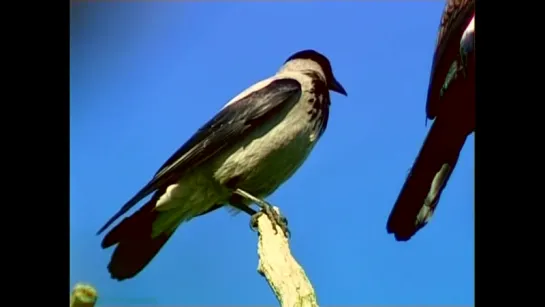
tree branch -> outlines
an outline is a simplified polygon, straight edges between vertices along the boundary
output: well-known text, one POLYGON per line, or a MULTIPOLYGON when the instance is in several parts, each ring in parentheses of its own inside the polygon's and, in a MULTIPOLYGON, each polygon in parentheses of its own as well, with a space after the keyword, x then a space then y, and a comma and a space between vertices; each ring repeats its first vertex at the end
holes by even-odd
MULTIPOLYGON (((270 286, 282 307, 318 307, 316 295, 312 286, 303 269, 294 258, 291 254, 288 240, 281 229, 277 226, 278 234, 273 230, 271 222, 264 213, 257 219, 258 239, 258 254, 259 258, 258 273, 265 277, 270 286)), ((278 207, 273 208, 280 214, 278 207)))
POLYGON ((70 300, 70 307, 94 307, 96 303, 98 297, 96 289, 90 285, 81 283, 77 283, 74 288, 71 295, 70 300))

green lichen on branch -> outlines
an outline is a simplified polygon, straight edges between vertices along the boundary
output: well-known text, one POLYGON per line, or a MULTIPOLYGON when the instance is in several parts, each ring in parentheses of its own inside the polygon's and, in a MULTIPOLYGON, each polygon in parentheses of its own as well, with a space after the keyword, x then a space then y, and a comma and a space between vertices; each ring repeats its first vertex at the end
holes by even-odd
POLYGON ((70 298, 70 307, 94 307, 98 298, 98 294, 95 288, 88 284, 81 283, 77 283, 72 291, 70 298))

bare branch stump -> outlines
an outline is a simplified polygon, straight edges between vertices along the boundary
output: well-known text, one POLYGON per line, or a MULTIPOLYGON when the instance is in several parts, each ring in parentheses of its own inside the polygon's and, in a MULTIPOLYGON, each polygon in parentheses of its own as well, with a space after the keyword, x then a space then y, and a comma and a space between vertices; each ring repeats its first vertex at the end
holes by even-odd
POLYGON ((94 307, 96 303, 98 297, 96 289, 92 286, 87 284, 79 283, 75 285, 75 286, 70 297, 70 307, 94 307))
MULTIPOLYGON (((258 273, 265 277, 270 286, 282 307, 318 307, 316 295, 312 286, 303 269, 294 258, 291 253, 288 240, 280 227, 276 227, 278 232, 276 234, 272 227, 272 223, 266 215, 262 214, 257 220, 258 238, 258 254, 259 258, 258 273)), ((278 207, 273 208, 280 214, 278 207)))

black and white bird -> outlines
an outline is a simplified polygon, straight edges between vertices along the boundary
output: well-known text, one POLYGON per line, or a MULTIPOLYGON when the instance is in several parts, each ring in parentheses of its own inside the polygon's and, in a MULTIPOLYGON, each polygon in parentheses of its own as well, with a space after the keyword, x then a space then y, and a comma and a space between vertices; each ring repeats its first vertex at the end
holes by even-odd
POLYGON ((345 89, 334 77, 329 59, 314 50, 304 50, 290 56, 275 75, 259 82, 244 91, 231 100, 166 161, 149 182, 99 229, 98 235, 145 197, 152 194, 151 199, 135 213, 127 217, 106 234, 102 242, 103 249, 116 245, 108 267, 112 278, 119 280, 132 278, 145 268, 182 223, 225 206, 250 214, 253 222, 259 214, 265 214, 288 236, 287 221, 274 210, 264 199, 293 175, 306 159, 326 129, 329 116, 330 98, 329 90, 346 95, 345 89), (258 212, 251 208, 250 204, 256 204, 262 209, 258 212))

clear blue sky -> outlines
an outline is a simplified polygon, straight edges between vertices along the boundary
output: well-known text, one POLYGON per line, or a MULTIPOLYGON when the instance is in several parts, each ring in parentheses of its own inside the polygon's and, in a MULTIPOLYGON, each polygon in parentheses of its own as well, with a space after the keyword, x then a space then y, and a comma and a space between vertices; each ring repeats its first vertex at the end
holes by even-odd
POLYGON ((469 138, 432 222, 406 243, 397 242, 385 231, 387 217, 430 126, 425 126, 425 100, 437 29, 444 1, 343 2, 311 3, 205 2, 72 3, 71 31, 70 174, 71 227, 70 244, 70 282, 84 281, 94 284, 101 293, 100 305, 238 305, 271 306, 277 303, 265 280, 257 274, 256 234, 249 229, 249 217, 243 214, 233 217, 225 210, 219 210, 183 225, 149 266, 136 278, 122 282, 111 280, 106 268, 112 250, 102 250, 96 231, 126 201, 146 183, 162 163, 204 123, 230 99, 251 84, 273 74, 289 55, 302 49, 312 48, 324 53, 331 61, 336 75, 348 92, 348 98, 333 93, 328 129, 307 161, 295 175, 269 198, 290 219, 292 253, 304 267, 316 290, 321 305, 402 304, 473 304, 474 294, 474 140, 469 138))

